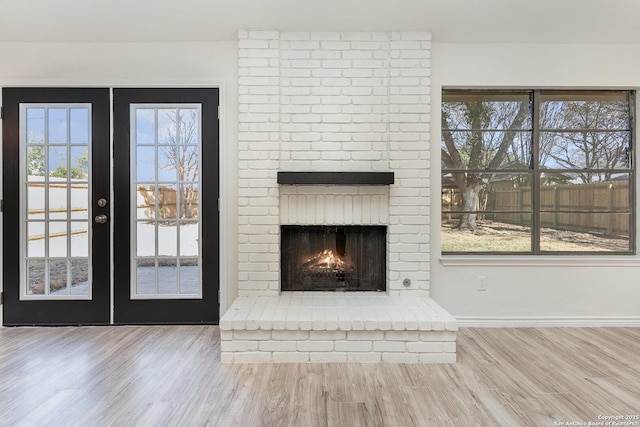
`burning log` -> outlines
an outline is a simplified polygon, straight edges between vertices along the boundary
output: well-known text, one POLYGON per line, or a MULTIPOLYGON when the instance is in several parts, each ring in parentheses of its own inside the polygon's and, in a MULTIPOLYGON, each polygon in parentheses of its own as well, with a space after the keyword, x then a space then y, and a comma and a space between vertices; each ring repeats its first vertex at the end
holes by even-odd
POLYGON ((302 264, 303 269, 307 269, 313 271, 345 271, 348 267, 345 261, 339 257, 334 255, 333 251, 326 249, 306 261, 302 264))

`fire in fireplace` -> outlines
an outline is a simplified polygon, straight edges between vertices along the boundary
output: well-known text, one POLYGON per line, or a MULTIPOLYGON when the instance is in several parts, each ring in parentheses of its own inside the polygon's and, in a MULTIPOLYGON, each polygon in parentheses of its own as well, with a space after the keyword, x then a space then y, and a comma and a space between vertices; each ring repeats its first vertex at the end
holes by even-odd
POLYGON ((382 226, 281 226, 281 287, 283 291, 384 291, 386 287, 386 227, 382 226))

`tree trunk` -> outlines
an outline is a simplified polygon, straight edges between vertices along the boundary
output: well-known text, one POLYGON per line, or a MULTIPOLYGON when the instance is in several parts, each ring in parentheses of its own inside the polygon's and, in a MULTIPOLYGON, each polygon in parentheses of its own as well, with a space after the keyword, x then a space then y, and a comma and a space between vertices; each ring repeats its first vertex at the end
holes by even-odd
POLYGON ((473 211, 477 211, 479 207, 479 196, 481 188, 481 185, 474 183, 471 184, 467 183, 464 187, 462 193, 463 209, 463 213, 458 225, 459 229, 475 231, 477 228, 476 220, 478 214, 473 211))

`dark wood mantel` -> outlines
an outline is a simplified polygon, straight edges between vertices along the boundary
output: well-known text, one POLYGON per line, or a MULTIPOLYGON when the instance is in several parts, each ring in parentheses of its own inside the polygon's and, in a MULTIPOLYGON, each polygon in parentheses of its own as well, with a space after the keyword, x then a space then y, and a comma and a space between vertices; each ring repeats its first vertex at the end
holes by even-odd
POLYGON ((291 172, 279 171, 277 177, 278 184, 287 185, 390 185, 394 183, 394 172, 291 172))

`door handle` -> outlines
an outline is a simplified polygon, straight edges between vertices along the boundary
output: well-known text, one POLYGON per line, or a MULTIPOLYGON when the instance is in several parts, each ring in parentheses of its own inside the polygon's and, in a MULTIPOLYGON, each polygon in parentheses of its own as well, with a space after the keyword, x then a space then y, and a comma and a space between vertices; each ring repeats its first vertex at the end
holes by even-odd
POLYGON ((98 214, 100 215, 95 216, 94 221, 95 219, 95 223, 99 224, 103 224, 107 223, 108 219, 107 215, 103 214, 98 214))

